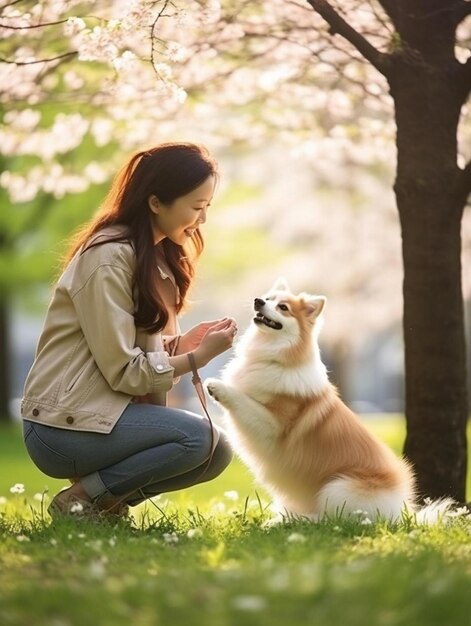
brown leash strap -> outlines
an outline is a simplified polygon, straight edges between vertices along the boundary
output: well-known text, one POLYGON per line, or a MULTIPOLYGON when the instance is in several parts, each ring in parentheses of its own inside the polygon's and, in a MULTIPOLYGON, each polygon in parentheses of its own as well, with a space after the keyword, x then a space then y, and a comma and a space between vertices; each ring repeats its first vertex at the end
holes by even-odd
POLYGON ((204 468, 203 474, 205 473, 211 463, 214 451, 219 439, 218 433, 213 424, 207 408, 207 402, 202 382, 197 369, 193 353, 189 351, 188 358, 192 373, 192 382, 195 388, 199 400, 206 416, 209 422, 211 433, 211 439, 210 454, 207 460, 205 470, 204 468))

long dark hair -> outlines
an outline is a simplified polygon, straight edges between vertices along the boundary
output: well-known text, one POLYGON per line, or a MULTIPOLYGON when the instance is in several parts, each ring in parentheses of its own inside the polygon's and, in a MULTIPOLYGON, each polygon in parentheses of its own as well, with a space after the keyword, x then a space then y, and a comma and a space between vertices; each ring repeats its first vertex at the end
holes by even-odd
MULTIPOLYGON (((90 247, 112 241, 129 241, 133 246, 136 256, 136 265, 134 277, 134 287, 137 294, 137 305, 135 315, 135 323, 151 334, 163 329, 167 323, 169 314, 157 288, 157 277, 156 248, 154 243, 150 209, 148 203, 149 196, 155 195, 163 204, 170 205, 178 198, 191 192, 204 182, 211 175, 217 176, 217 166, 205 148, 191 143, 167 143, 134 154, 115 179, 98 215, 75 235, 66 258, 66 264, 81 249, 83 253, 90 247), (87 245, 92 237, 106 226, 124 225, 123 233, 109 238, 100 238, 87 245)), ((202 235, 198 227, 194 233, 187 249, 165 238, 161 243, 166 261, 174 276, 179 293, 176 310, 180 312, 185 305, 185 298, 195 273, 194 262, 202 252, 204 243, 202 235)))

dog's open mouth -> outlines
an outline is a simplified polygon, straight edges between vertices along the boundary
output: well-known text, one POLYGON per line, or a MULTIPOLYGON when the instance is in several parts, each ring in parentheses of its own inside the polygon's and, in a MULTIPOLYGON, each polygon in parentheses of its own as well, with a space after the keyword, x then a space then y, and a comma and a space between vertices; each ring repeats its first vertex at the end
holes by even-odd
POLYGON ((253 319, 254 322, 258 324, 263 324, 271 328, 278 330, 282 329, 282 324, 278 322, 272 320, 263 315, 261 312, 257 312, 254 318, 253 319))

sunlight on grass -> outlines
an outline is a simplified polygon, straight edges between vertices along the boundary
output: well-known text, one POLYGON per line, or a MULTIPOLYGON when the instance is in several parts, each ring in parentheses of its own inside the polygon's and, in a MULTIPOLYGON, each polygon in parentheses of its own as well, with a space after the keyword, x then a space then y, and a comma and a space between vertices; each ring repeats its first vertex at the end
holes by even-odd
MULTIPOLYGON (((100 523, 77 518, 52 521, 46 511, 50 496, 66 483, 49 479, 36 470, 25 453, 18 427, 11 427, 1 432, 0 453, 5 470, 0 477, 0 625, 5 626, 81 626, 88 623, 98 626, 158 626, 164 623, 180 626, 275 626, 315 624, 361 626, 367 623, 382 626, 461 626, 468 620, 471 603, 469 588, 471 580, 471 517, 465 509, 433 526, 419 526, 411 515, 394 524, 383 521, 372 523, 361 514, 327 519, 315 524, 302 520, 286 519, 284 524, 271 524, 270 500, 237 460, 221 476, 209 483, 173 494, 165 494, 134 508, 131 520, 100 523)), ((368 419, 369 426, 398 451, 402 445, 403 431, 400 418, 368 419)))
POLYGON ((288 520, 282 525, 268 526, 269 505, 260 498, 241 499, 234 494, 187 508, 156 498, 156 506, 141 505, 132 525, 124 521, 112 525, 71 518, 51 523, 38 502, 31 506, 18 486, 0 511, 0 621, 7 626, 63 624, 81 626, 93 617, 92 624, 147 626, 167 623, 188 626, 237 624, 270 626, 315 623, 344 626, 348 607, 348 626, 362 626, 366 623, 396 626, 457 626, 465 623, 471 607, 469 597, 471 516, 456 516, 432 527, 418 527, 410 517, 397 524, 382 522, 364 525, 361 516, 328 519, 316 525, 302 520, 288 520))

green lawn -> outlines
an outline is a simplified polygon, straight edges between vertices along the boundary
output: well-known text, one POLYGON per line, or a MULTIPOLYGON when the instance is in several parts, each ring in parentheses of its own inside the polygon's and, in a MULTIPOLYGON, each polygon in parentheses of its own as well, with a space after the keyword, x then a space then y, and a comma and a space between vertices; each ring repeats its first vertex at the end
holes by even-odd
MULTIPOLYGON (((318 525, 296 520, 279 526, 267 526, 269 499, 263 490, 255 486, 246 470, 236 461, 216 481, 138 507, 132 526, 126 523, 110 526, 77 520, 52 523, 37 495, 46 489, 52 494, 66 483, 45 477, 33 467, 23 449, 18 427, 0 429, 0 626, 157 626, 164 624, 180 626, 276 626, 314 624, 322 626, 461 626, 468 621, 471 608, 471 517, 461 514, 433 527, 421 527, 406 519, 396 525, 372 524, 363 518, 328 520, 318 525), (10 493, 10 487, 18 482, 25 486, 24 493, 10 493)), ((396 449, 400 449, 403 435, 399 419, 372 420, 369 425, 396 449)))

